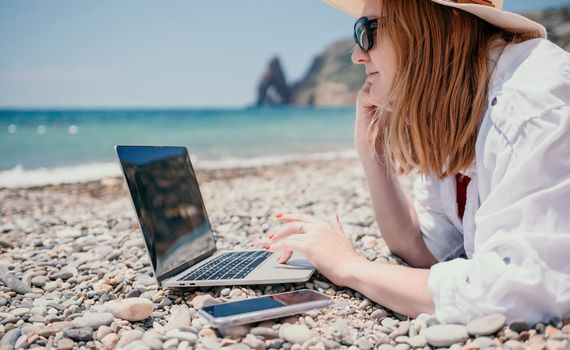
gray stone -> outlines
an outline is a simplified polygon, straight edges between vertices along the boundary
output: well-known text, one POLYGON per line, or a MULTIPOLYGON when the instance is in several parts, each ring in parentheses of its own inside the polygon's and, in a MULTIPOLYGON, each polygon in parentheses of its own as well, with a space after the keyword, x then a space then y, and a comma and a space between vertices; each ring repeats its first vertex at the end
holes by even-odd
POLYGON ((43 287, 46 285, 47 279, 45 276, 34 276, 31 280, 32 285, 39 287, 43 287))
POLYGON ((265 350, 265 343, 254 335, 252 334, 251 334, 246 335, 246 336, 242 342, 246 344, 252 348, 252 349, 259 350, 265 350))
POLYGON ((434 325, 426 329, 424 335, 430 345, 437 347, 447 347, 455 343, 459 343, 463 342, 469 338, 469 335, 467 334, 466 327, 461 325, 434 325))
POLYGON ((73 320, 74 327, 90 327, 96 329, 101 326, 105 325, 106 326, 110 325, 113 321, 114 317, 112 313, 106 312, 99 313, 91 312, 87 312, 81 317, 73 320))
POLYGON ((191 344, 195 344, 198 338, 197 335, 191 332, 188 332, 177 329, 173 329, 169 331, 165 334, 165 338, 168 339, 177 338, 175 339, 187 341, 191 344))
POLYGON ((2 336, 0 340, 0 349, 5 350, 3 349, 10 350, 11 350, 15 348, 15 344, 18 339, 21 335, 21 329, 17 328, 16 328, 9 331, 2 336))
POLYGON ((154 350, 158 350, 162 349, 163 345, 163 342, 161 337, 158 332, 154 330, 150 330, 150 331, 145 332, 142 339, 144 343, 152 349, 154 350))
POLYGON ((413 348, 422 348, 428 345, 427 340, 423 335, 418 335, 408 338, 407 343, 413 348))
POLYGON ((122 333, 118 342, 116 346, 117 348, 121 348, 142 338, 144 333, 142 331, 138 330, 129 330, 122 333))
POLYGON ((312 335, 310 330, 307 326, 303 325, 291 325, 283 324, 279 331, 279 337, 282 338, 291 343, 298 344, 302 344, 306 341, 310 339, 312 335))
POLYGON ((136 340, 132 342, 123 347, 119 348, 122 350, 152 350, 149 346, 142 341, 140 340, 136 340))
POLYGON ((493 334, 497 332, 505 325, 506 319, 505 315, 499 314, 491 314, 471 321, 467 325, 466 329, 469 334, 476 336, 482 336, 489 335, 493 334))
POLYGON ((313 282, 315 287, 317 287, 325 290, 329 288, 330 288, 330 284, 323 281, 318 280, 314 280, 313 282))
POLYGON ((217 350, 221 348, 221 346, 217 338, 209 337, 204 337, 200 339, 200 343, 205 349, 212 350, 217 350))
POLYGON ((494 339, 489 337, 478 337, 473 340, 474 343, 478 344, 480 349, 483 349, 488 348, 494 346, 494 339))
POLYGON ((263 327, 259 326, 260 327, 255 327, 250 330, 250 333, 254 335, 263 337, 266 339, 272 339, 278 337, 278 332, 273 329, 267 327, 263 327))
POLYGON ((249 333, 250 327, 251 326, 245 325, 239 325, 235 326, 229 327, 223 329, 223 333, 224 337, 231 338, 238 338, 243 337, 249 333))
POLYGON ((63 336, 71 339, 75 341, 87 341, 92 339, 93 331, 93 329, 88 327, 85 327, 81 328, 67 329, 63 331, 63 336))
POLYGON ((0 276, 0 280, 10 289, 15 292, 19 294, 24 294, 33 292, 32 291, 32 290, 29 286, 24 283, 13 274, 11 273, 7 273, 5 274, 0 276))
POLYGON ((525 322, 514 322, 508 327, 513 331, 519 333, 530 329, 530 326, 525 322))
POLYGON ((373 344, 365 337, 361 337, 356 341, 355 345, 358 349, 365 350, 369 350, 373 348, 373 344))
POLYGON ((20 308, 16 308, 11 311, 11 314, 16 317, 21 317, 30 313, 30 309, 23 307, 18 307, 20 308))

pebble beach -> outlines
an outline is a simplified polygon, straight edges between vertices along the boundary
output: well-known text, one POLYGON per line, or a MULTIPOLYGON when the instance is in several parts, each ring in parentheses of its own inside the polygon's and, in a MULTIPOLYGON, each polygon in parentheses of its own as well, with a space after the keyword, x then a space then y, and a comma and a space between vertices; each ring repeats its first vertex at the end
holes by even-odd
MULTIPOLYGON (((530 325, 521 322, 507 325, 502 314, 489 315, 465 325, 439 325, 436 320, 411 319, 388 310, 351 289, 334 285, 317 271, 306 283, 217 287, 179 290, 160 289, 156 283, 123 178, 105 178, 99 181, 28 188, 0 189, 0 350, 37 348, 58 349, 237 349, 379 349, 383 350, 436 349, 470 350, 475 349, 570 349, 570 320, 553 319, 549 323, 530 325), (314 289, 331 297, 334 302, 328 307, 280 319, 216 330, 195 311, 203 306, 304 288, 314 289)), ((262 248, 268 243, 267 236, 281 227, 274 217, 277 212, 301 212, 325 219, 332 218, 338 213, 345 231, 351 238, 360 254, 377 263, 403 264, 399 258, 391 254, 378 231, 370 205, 364 174, 356 158, 330 161, 301 162, 251 168, 199 171, 198 176, 215 237, 218 249, 262 248)), ((402 178, 402 184, 410 192, 412 178, 402 178)))

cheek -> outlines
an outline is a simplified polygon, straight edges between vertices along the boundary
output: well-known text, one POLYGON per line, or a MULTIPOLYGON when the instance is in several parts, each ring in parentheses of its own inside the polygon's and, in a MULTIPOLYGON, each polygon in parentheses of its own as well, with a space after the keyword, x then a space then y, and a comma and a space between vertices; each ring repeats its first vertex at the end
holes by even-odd
POLYGON ((377 105, 381 105, 385 103, 391 86, 391 82, 387 81, 383 76, 377 75, 370 79, 371 86, 370 84, 370 97, 377 105))

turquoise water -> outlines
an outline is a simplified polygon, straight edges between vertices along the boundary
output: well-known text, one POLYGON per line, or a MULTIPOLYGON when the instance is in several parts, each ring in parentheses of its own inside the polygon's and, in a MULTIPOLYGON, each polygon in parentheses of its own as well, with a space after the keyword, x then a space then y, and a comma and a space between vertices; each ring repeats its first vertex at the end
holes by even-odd
POLYGON ((193 158, 201 160, 205 164, 222 164, 247 159, 268 159, 284 156, 346 151, 352 149, 354 108, 330 109, 295 107, 264 107, 230 110, 118 110, 40 111, 6 110, 0 111, 0 173, 18 168, 23 171, 45 168, 50 169, 88 164, 115 162, 114 144, 173 145, 186 145, 193 158))

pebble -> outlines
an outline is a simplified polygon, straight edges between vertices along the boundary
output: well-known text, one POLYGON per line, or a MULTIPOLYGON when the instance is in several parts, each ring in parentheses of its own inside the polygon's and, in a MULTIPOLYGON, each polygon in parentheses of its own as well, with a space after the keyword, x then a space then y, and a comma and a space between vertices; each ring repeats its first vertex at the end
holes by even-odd
POLYGON ((469 334, 476 336, 481 336, 490 335, 495 333, 502 329, 505 324, 506 320, 505 316, 501 314, 492 314, 473 320, 467 324, 466 329, 469 334))
POLYGON ((219 342, 216 338, 206 337, 205 338, 201 338, 200 341, 201 346, 209 350, 217 350, 221 348, 221 346, 219 342))
POLYGON ((426 346, 427 346, 428 343, 426 338, 422 335, 418 335, 408 338, 407 342, 411 347, 416 348, 422 348, 426 346))
POLYGON ((260 350, 265 350, 266 346, 264 341, 252 334, 248 334, 242 341, 242 343, 247 344, 251 349, 260 350))
POLYGON ((44 276, 34 276, 31 280, 31 284, 38 287, 43 287, 45 286, 47 282, 47 278, 44 276))
POLYGON ((437 347, 448 347, 455 343, 459 343, 463 342, 469 338, 469 335, 467 334, 466 327, 461 325, 434 325, 427 328, 424 335, 430 345, 437 347))
POLYGON ((277 338, 279 333, 275 330, 267 327, 263 327, 259 326, 260 327, 255 327, 251 328, 250 333, 254 335, 260 336, 266 339, 270 339, 277 338))
MULTIPOLYGON (((0 227, 11 221, 17 227, 0 240, 13 242, 12 235, 19 238, 14 249, 4 250, 0 261, 0 349, 13 348, 16 344, 22 348, 71 348, 75 349, 116 348, 132 350, 276 349, 295 350, 363 349, 400 350, 432 348, 425 333, 438 322, 431 320, 409 322, 408 317, 386 310, 361 294, 348 288, 335 285, 317 272, 308 282, 275 285, 221 286, 183 290, 162 289, 157 284, 121 178, 114 182, 59 185, 29 189, 3 189, 0 193, 2 208, 0 227), (216 334, 207 320, 199 316, 195 308, 216 303, 305 288, 323 290, 334 302, 331 306, 271 321, 233 327, 216 334), (113 315, 102 322, 91 319, 105 313, 113 315), (122 314, 121 307, 130 312, 122 314)), ((228 196, 226 201, 211 200, 211 220, 214 227, 228 227, 216 233, 218 249, 261 247, 265 242, 265 234, 274 230, 274 210, 286 210, 291 198, 299 196, 293 203, 308 203, 304 210, 322 219, 337 210, 358 228, 353 230, 355 246, 368 260, 386 263, 398 263, 376 232, 361 173, 356 171, 345 172, 346 162, 335 165, 308 165, 307 171, 295 172, 295 180, 270 169, 269 177, 245 176, 229 181, 206 175, 204 197, 228 196), (312 173, 331 180, 314 187, 312 173), (244 216, 241 208, 248 208, 244 216)), ((474 340, 447 339, 449 350, 470 350, 489 348, 523 347, 533 350, 568 348, 570 337, 570 321, 555 318, 532 327, 524 323, 515 323, 488 336, 473 336, 474 340)))
POLYGON ((365 350, 369 350, 373 348, 373 344, 365 337, 361 337, 356 341, 355 345, 358 349, 365 350))
POLYGON ((63 338, 58 341, 57 349, 60 350, 72 350, 75 344, 73 340, 67 338, 63 338))
POLYGON ((144 343, 148 346, 153 350, 157 350, 162 349, 163 346, 163 342, 161 337, 158 332, 154 331, 155 330, 152 330, 145 332, 142 339, 144 343))
POLYGON ((113 320, 113 314, 108 312, 96 313, 98 312, 86 312, 83 316, 73 320, 73 325, 76 327, 89 327, 95 329, 103 325, 107 326, 111 324, 113 320))
POLYGON ((525 322, 514 322, 509 325, 510 330, 520 333, 529 329, 530 329, 530 326, 525 322))
POLYGON ((370 314, 370 318, 373 319, 379 319, 387 316, 388 314, 386 310, 382 309, 377 309, 370 314))
POLYGON ((11 314, 16 317, 21 317, 25 315, 30 313, 30 309, 21 307, 22 308, 16 308, 12 310, 11 314))
POLYGON ((0 338, 0 349, 10 349, 14 348, 14 346, 17 340, 21 335, 21 329, 17 328, 10 330, 6 333, 0 338))
POLYGON ((11 273, 7 273, 0 276, 0 280, 11 290, 19 294, 24 294, 33 292, 32 291, 32 290, 29 286, 24 283, 13 274, 11 273))
POLYGON ((310 339, 312 335, 310 330, 307 326, 303 325, 289 325, 283 324, 279 331, 279 337, 285 340, 294 344, 302 344, 306 341, 310 339))
POLYGON ((119 338, 117 334, 113 333, 110 333, 106 335, 101 339, 101 342, 107 350, 108 349, 114 349, 117 345, 119 341, 119 338))
POLYGON ((62 331, 73 327, 73 323, 68 321, 63 321, 61 322, 56 322, 43 326, 39 327, 36 331, 37 334, 43 337, 49 338, 57 333, 62 331))
MULTIPOLYGON (((142 338, 144 334, 145 333, 139 330, 129 330, 127 331, 126 331, 121 334, 117 344, 116 343, 117 348, 125 347, 127 345, 133 342, 142 338)), ((107 337, 111 336, 116 334, 112 333, 106 336, 107 337)))
POLYGON ((119 300, 115 300, 111 301, 106 304, 107 309, 112 313, 114 317, 120 318, 124 320, 131 321, 138 321, 143 320, 149 317, 152 313, 154 309, 154 303, 148 299, 144 298, 136 297, 138 298, 130 298, 119 300))
POLYGON ((189 308, 185 305, 176 305, 171 308, 171 314, 165 327, 166 331, 190 325, 191 321, 191 316, 189 308))
POLYGON ((169 330, 165 335, 165 338, 169 339, 174 338, 181 340, 187 341, 191 344, 197 343, 196 342, 198 338, 197 335, 191 332, 188 332, 177 329, 171 329, 173 330, 169 330))
POLYGON ((87 341, 92 339, 93 329, 88 327, 85 327, 81 328, 67 329, 63 331, 63 336, 71 339, 75 341, 87 341))
POLYGON ((248 325, 236 325, 238 326, 234 326, 223 329, 223 334, 225 337, 232 338, 239 338, 243 337, 248 334, 250 330, 250 326, 248 325))
POLYGON ((199 295, 193 298, 192 302, 192 306, 196 309, 212 305, 219 304, 219 301, 218 301, 210 295, 208 294, 202 294, 204 295, 199 295))

